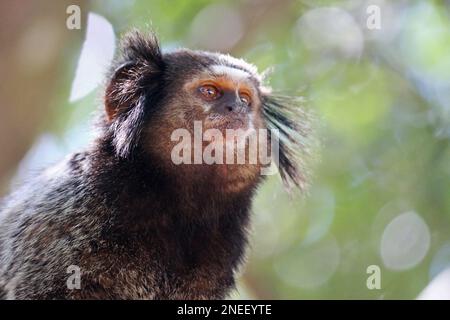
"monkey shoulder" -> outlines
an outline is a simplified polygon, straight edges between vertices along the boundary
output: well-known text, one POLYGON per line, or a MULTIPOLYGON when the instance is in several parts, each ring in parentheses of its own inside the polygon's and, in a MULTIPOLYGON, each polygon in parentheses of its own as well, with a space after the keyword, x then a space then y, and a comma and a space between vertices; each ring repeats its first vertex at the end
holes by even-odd
POLYGON ((4 200, 0 214, 0 288, 4 288, 7 297, 18 298, 22 297, 29 298, 34 296, 45 297, 44 291, 55 292, 55 283, 60 283, 66 274, 66 268, 77 263, 78 257, 84 252, 89 251, 89 241, 99 232, 94 212, 99 209, 95 202, 89 199, 89 186, 85 183, 87 172, 86 167, 88 163, 86 154, 78 153, 68 157, 63 161, 43 171, 38 175, 23 185, 4 200))

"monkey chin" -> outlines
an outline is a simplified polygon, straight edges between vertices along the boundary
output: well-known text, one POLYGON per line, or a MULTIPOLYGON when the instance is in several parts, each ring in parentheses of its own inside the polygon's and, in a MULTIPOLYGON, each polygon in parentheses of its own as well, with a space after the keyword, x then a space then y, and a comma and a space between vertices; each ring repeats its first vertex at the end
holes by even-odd
MULTIPOLYGON (((215 150, 222 150, 221 161, 210 164, 204 163, 200 166, 201 170, 200 175, 209 172, 206 176, 213 177, 215 187, 226 193, 236 193, 252 187, 257 184, 261 179, 261 165, 258 158, 250 160, 250 148, 249 141, 247 137, 251 129, 247 127, 239 127, 243 135, 238 138, 232 134, 227 136, 223 133, 223 140, 218 143, 218 141, 208 142, 209 147, 214 146, 215 150)), ((229 130, 231 128, 225 128, 223 131, 229 130)), ((205 143, 203 151, 205 153, 205 143)), ((216 129, 218 129, 222 132, 217 126, 216 129)))
POLYGON ((256 186, 263 176, 260 173, 260 166, 256 164, 236 164, 232 165, 223 165, 218 169, 220 178, 223 182, 221 186, 222 191, 226 193, 238 193, 248 189, 251 189, 256 186))

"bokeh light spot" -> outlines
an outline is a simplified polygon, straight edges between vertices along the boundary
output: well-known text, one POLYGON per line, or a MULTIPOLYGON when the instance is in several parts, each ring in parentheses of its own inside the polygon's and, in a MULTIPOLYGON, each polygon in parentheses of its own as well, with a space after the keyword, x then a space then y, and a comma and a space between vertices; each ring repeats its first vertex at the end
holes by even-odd
POLYGON ((215 4, 207 7, 198 13, 192 23, 190 33, 190 41, 196 46, 203 49, 228 52, 243 36, 244 27, 240 13, 236 10, 233 7, 221 4, 215 4))
POLYGON ((428 251, 430 244, 430 234, 428 226, 422 218, 416 213, 411 211, 399 215, 390 222, 385 229, 382 237, 380 251, 383 262, 386 267, 393 270, 406 270, 412 268, 422 261, 428 251))
POLYGON ((274 267, 279 278, 288 285, 306 289, 320 286, 326 283, 336 271, 339 265, 340 259, 340 249, 334 237, 330 236, 310 246, 300 246, 293 250, 288 255, 284 255, 279 261, 275 262, 274 267))

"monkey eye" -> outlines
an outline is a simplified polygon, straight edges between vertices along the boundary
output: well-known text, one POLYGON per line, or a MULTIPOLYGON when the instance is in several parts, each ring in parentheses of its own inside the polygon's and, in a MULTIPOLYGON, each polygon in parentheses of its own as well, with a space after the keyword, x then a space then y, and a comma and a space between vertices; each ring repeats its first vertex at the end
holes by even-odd
POLYGON ((240 96, 241 103, 242 101, 246 106, 250 106, 251 104, 251 99, 249 95, 245 93, 241 93, 240 96))
POLYGON ((218 98, 220 95, 220 91, 215 86, 211 85, 204 85, 199 88, 200 93, 206 98, 206 99, 211 100, 218 98))

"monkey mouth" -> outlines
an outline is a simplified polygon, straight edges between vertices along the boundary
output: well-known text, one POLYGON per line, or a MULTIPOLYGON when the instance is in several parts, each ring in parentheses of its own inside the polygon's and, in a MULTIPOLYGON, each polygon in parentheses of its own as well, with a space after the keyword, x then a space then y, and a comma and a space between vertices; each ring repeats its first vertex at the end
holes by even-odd
POLYGON ((249 120, 243 117, 222 117, 218 118, 214 117, 215 118, 210 119, 210 128, 218 129, 222 131, 229 129, 234 130, 244 130, 244 131, 249 129, 249 120))

